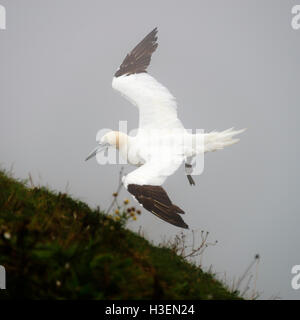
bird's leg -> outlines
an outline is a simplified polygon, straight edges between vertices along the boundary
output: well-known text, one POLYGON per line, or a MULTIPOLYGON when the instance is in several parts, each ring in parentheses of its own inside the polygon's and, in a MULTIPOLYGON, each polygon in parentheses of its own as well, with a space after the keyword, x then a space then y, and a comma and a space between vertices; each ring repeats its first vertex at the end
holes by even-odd
POLYGON ((186 161, 185 166, 186 175, 190 184, 191 185, 195 185, 195 182, 191 175, 191 174, 193 170, 192 167, 193 169, 193 165, 189 163, 187 163, 186 161))

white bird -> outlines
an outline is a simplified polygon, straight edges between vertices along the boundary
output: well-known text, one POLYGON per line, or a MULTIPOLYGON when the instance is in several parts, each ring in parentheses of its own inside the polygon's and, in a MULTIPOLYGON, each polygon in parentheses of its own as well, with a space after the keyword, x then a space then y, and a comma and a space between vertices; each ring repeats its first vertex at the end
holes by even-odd
POLYGON ((124 186, 144 208, 160 218, 178 227, 189 228, 180 216, 184 211, 172 203, 165 191, 161 186, 168 176, 172 175, 184 161, 188 179, 191 185, 195 184, 191 175, 193 170, 192 161, 198 154, 217 150, 236 143, 240 139, 232 139, 235 135, 245 131, 229 129, 222 132, 213 132, 206 134, 189 134, 178 118, 176 110, 177 106, 176 101, 168 89, 147 73, 146 69, 149 66, 152 54, 157 49, 157 28, 155 28, 128 54, 113 78, 112 87, 118 91, 139 109, 139 126, 136 136, 129 136, 121 132, 111 131, 101 137, 96 137, 99 146, 85 159, 90 159, 99 152, 111 146, 117 149, 128 162, 138 168, 122 178, 124 186))

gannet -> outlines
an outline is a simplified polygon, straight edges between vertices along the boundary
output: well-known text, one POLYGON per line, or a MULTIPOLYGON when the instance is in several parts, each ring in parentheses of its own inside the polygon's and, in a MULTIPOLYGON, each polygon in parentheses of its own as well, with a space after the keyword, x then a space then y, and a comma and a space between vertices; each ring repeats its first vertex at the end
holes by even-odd
POLYGON ((124 133, 116 131, 111 131, 102 136, 96 135, 97 148, 88 155, 87 160, 97 155, 97 153, 111 147, 115 147, 127 161, 138 168, 122 177, 123 185, 144 208, 161 219, 175 226, 187 229, 189 228, 181 216, 185 212, 173 203, 162 186, 167 177, 171 175, 184 163, 188 180, 191 185, 196 184, 192 178, 193 168, 193 160, 197 154, 222 149, 239 141, 234 136, 244 131, 230 129, 220 132, 215 132, 200 134, 192 134, 187 132, 177 115, 177 106, 175 98, 168 89, 146 72, 150 63, 151 57, 158 45, 157 40, 157 28, 155 28, 128 54, 115 74, 112 81, 112 87, 120 93, 139 109, 139 126, 136 136, 129 136, 124 133))

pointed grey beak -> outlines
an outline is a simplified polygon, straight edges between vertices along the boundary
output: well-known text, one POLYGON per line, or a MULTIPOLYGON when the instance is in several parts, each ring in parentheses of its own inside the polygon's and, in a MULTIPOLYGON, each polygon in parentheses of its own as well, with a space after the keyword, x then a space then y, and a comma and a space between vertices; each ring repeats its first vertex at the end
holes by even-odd
POLYGON ((96 156, 97 153, 103 150, 108 147, 108 144, 101 144, 101 145, 96 147, 87 157, 85 160, 86 161, 87 161, 92 158, 96 156))

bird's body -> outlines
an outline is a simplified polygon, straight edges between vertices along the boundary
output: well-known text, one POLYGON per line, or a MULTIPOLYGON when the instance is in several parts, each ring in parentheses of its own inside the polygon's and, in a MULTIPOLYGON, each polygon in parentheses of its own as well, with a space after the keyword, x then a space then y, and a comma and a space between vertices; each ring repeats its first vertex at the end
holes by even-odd
MULTIPOLYGON (((122 157, 130 164, 139 167, 121 179, 125 187, 143 207, 160 218, 174 225, 184 228, 189 228, 180 216, 184 211, 172 203, 162 186, 167 177, 171 175, 184 163, 188 179, 191 185, 195 184, 192 177, 193 169, 193 159, 198 155, 210 151, 221 149, 238 141, 232 137, 242 132, 229 129, 222 132, 200 133, 193 134, 187 131, 178 117, 176 100, 169 90, 148 74, 146 70, 150 62, 152 54, 157 47, 157 29, 154 29, 127 55, 119 69, 115 74, 112 83, 113 88, 118 91, 135 106, 139 108, 139 127, 136 136, 128 136, 122 132, 111 131, 101 137, 95 138, 102 147, 112 146, 119 150, 122 157)), ((101 148, 97 147, 87 159, 97 154, 101 148)))

